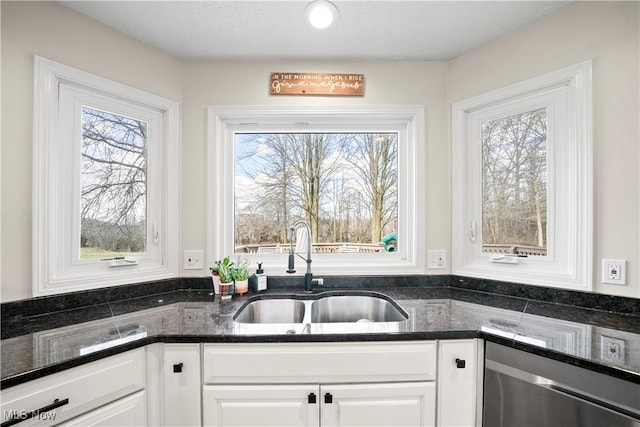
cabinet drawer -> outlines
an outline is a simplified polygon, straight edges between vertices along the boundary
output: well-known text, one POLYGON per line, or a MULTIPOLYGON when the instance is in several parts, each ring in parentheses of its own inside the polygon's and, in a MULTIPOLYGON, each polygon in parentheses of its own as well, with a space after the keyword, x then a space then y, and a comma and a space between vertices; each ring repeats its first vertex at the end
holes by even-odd
POLYGON ((436 342, 428 342, 358 343, 305 343, 249 344, 205 344, 203 356, 203 375, 204 383, 215 384, 316 382, 362 382, 436 380, 436 342))
POLYGON ((147 420, 147 416, 146 395, 144 389, 132 395, 128 396, 89 412, 62 424, 58 427, 79 427, 102 426, 142 427, 148 425, 147 420))
POLYGON ((40 414, 25 420, 18 425, 21 427, 34 424, 43 425, 57 424, 144 388, 145 384, 145 349, 142 348, 90 363, 7 389, 2 391, 1 415, 3 423, 11 418, 25 418, 27 413, 56 405, 55 401, 62 405, 56 408, 43 410, 40 414))

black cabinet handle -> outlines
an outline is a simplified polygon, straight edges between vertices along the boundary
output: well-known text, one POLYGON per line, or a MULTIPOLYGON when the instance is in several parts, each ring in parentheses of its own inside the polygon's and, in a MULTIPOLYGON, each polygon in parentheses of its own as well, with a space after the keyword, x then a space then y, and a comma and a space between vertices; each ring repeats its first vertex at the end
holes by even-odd
POLYGON ((331 393, 325 393, 324 398, 324 402, 325 404, 329 404, 333 403, 333 398, 331 393))
POLYGON ((41 413, 45 413, 65 405, 69 403, 69 399, 67 398, 62 400, 58 399, 55 399, 52 404, 48 405, 36 410, 28 412, 18 411, 11 416, 8 420, 0 424, 0 427, 8 427, 37 416, 41 413))
POLYGON ((183 365, 182 361, 181 363, 175 364, 173 366, 173 372, 176 373, 181 373, 184 365, 183 365))
POLYGON ((317 402, 316 394, 314 393, 310 393, 308 396, 308 403, 311 404, 316 404, 317 402))
POLYGON ((455 360, 457 368, 460 369, 464 369, 466 366, 466 362, 464 359, 460 359, 456 358, 455 360))

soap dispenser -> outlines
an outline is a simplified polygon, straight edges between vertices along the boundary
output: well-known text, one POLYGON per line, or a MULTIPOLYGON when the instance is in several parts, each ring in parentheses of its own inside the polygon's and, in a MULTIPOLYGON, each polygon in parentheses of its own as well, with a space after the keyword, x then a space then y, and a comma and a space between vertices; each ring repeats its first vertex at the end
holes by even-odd
POLYGON ((267 276, 264 272, 262 268, 262 263, 258 263, 258 267, 256 271, 255 276, 256 290, 259 291, 266 290, 267 288, 267 276))

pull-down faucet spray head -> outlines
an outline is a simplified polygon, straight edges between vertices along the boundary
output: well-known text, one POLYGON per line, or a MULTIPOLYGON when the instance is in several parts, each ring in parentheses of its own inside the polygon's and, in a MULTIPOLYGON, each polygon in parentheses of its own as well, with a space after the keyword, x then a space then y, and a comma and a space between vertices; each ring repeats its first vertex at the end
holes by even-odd
POLYGON ((285 271, 290 274, 296 273, 295 272, 295 254, 293 244, 293 234, 295 230, 294 226, 290 227, 290 247, 288 259, 288 269, 285 271))

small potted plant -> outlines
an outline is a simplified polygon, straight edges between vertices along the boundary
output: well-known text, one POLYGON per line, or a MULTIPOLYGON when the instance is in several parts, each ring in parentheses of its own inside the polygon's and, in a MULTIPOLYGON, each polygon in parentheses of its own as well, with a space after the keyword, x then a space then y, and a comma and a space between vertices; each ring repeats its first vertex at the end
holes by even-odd
POLYGON ((224 259, 216 261, 213 267, 210 268, 214 285, 214 292, 220 294, 222 299, 230 299, 234 292, 234 287, 232 273, 234 270, 234 264, 229 257, 225 257, 224 259))
POLYGON ((235 264, 231 271, 231 276, 235 283, 235 292, 238 294, 243 294, 248 292, 249 286, 248 281, 249 277, 249 273, 248 264, 246 260, 238 259, 235 264))

